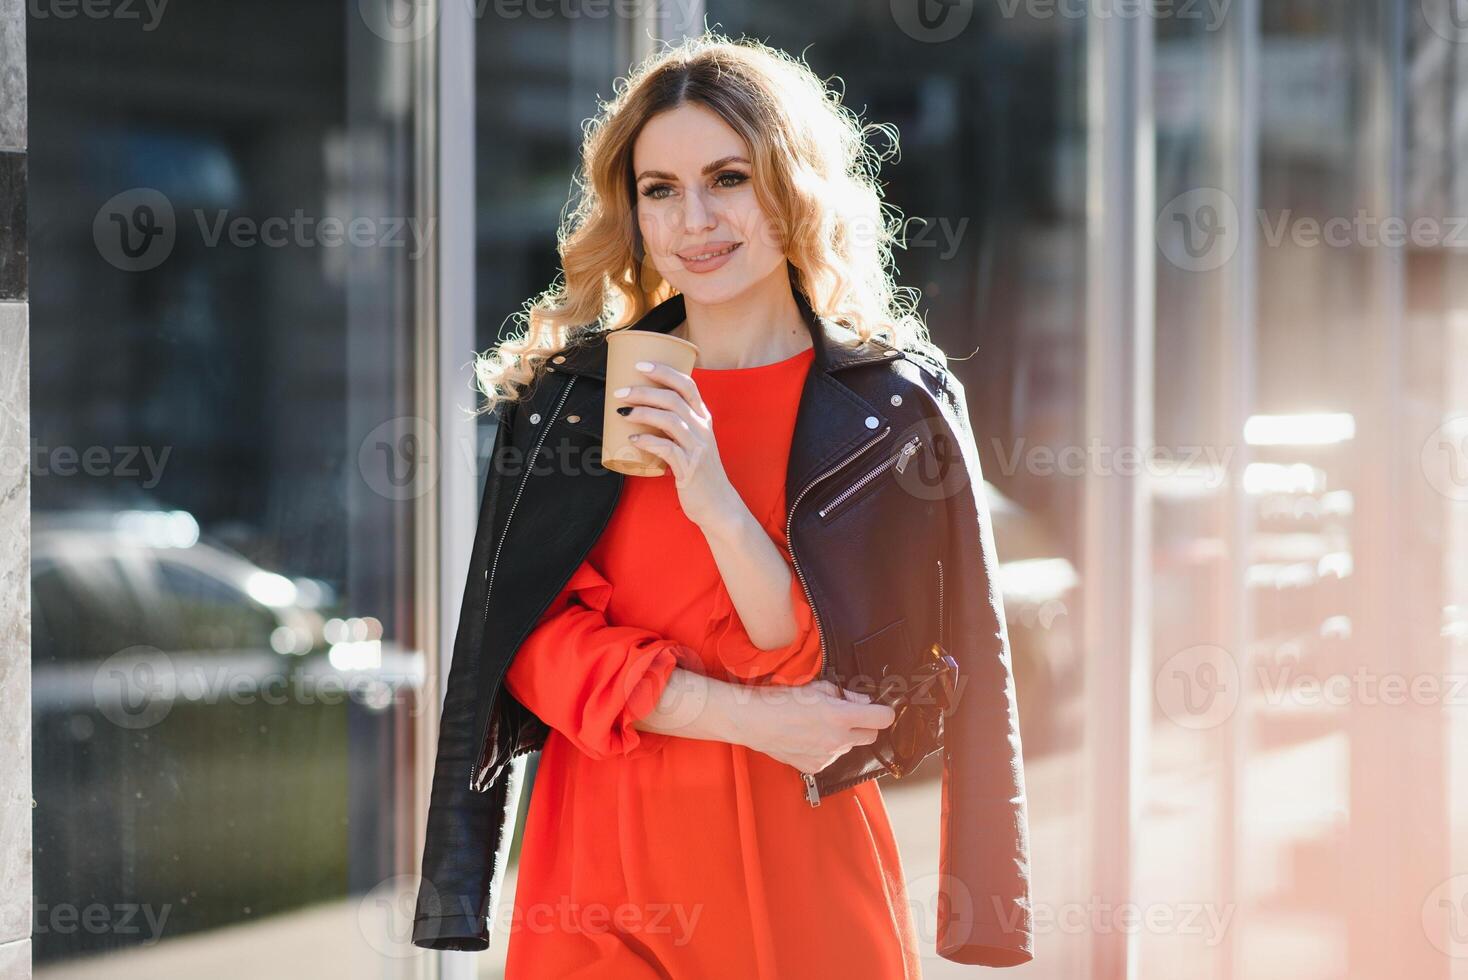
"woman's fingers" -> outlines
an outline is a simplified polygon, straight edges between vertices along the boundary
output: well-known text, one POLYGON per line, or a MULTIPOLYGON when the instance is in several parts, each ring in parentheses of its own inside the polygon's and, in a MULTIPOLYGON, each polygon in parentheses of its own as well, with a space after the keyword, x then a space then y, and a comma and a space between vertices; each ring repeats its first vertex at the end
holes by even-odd
POLYGON ((841 697, 841 690, 834 682, 823 678, 809 683, 808 687, 812 689, 833 697, 841 697))
POLYGON ((625 416, 631 420, 654 427, 681 446, 687 447, 692 438, 692 430, 685 420, 675 412, 639 405, 633 407, 631 412, 625 416))
POLYGON ((843 701, 863 703, 870 703, 871 699, 868 695, 854 690, 841 688, 831 680, 823 678, 808 683, 807 687, 843 701))
POLYGON ((895 721, 896 714, 894 709, 887 705, 878 703, 869 703, 851 702, 837 707, 840 722, 850 728, 887 728, 895 721))
POLYGON ((617 396, 630 406, 639 405, 663 409, 677 414, 691 425, 699 415, 697 411, 680 392, 664 387, 653 385, 636 385, 628 387, 626 395, 617 396))
POLYGON ((689 375, 679 371, 662 362, 651 362, 652 369, 642 372, 649 378, 672 389, 680 394, 686 403, 694 408, 699 414, 703 414, 703 404, 695 383, 689 375))

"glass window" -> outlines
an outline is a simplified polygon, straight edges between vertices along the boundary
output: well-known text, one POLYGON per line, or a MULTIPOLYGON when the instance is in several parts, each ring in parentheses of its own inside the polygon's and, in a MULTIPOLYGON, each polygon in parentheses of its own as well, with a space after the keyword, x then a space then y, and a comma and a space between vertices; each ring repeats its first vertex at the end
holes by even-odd
POLYGON ((1152 732, 1149 796, 1156 804, 1138 831, 1145 896, 1179 910, 1214 895, 1193 934, 1142 934, 1140 976, 1320 978, 1396 974, 1446 978, 1462 952, 1464 882, 1453 843, 1463 839, 1462 706, 1452 691, 1463 675, 1462 538, 1465 458, 1461 251, 1462 197, 1451 178, 1463 147, 1444 137, 1444 120, 1461 113, 1463 23, 1439 3, 1403 5, 1292 0, 1229 10, 1219 32, 1179 20, 1159 21, 1156 52, 1158 252, 1154 415, 1158 445, 1200 450, 1199 461, 1153 482, 1154 666, 1159 709, 1152 732))
POLYGON ((413 611, 414 497, 397 492, 377 448, 384 428, 414 412, 414 268, 428 242, 412 196, 415 47, 353 2, 157 5, 124 16, 35 4, 29 22, 33 482, 35 974, 86 972, 115 978, 207 975, 226 968, 245 977, 391 976, 406 962, 407 937, 384 934, 376 911, 399 871, 416 865, 411 741, 423 671, 413 611))
POLYGON ((552 283, 559 270, 556 234, 572 188, 572 176, 578 166, 583 120, 596 114, 597 100, 612 98, 612 80, 629 69, 616 59, 618 33, 629 27, 625 19, 595 5, 546 8, 538 16, 482 17, 476 21, 476 289, 480 351, 504 337, 507 318, 552 283))

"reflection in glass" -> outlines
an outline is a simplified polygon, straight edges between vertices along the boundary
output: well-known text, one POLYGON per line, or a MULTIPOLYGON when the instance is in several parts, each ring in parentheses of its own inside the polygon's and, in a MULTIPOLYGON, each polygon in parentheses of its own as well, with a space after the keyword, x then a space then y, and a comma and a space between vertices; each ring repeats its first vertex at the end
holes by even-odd
POLYGON ((33 16, 28 27, 30 64, 34 475, 33 658, 35 969, 37 976, 193 977, 230 969, 243 976, 390 975, 404 947, 380 928, 377 902, 406 861, 398 810, 413 777, 406 745, 424 673, 411 614, 414 499, 395 494, 373 451, 373 429, 412 410, 412 264, 425 244, 409 208, 411 50, 371 32, 349 3, 169 5, 148 27, 127 18, 33 16))

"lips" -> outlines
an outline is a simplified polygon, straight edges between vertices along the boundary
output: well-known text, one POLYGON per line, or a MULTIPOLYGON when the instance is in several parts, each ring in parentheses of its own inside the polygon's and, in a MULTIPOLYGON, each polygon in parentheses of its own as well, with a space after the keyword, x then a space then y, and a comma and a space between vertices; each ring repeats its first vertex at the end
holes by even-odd
POLYGON ((729 242, 727 243, 716 243, 699 247, 694 250, 677 253, 680 258, 688 262, 706 261, 731 253, 743 243, 729 242))

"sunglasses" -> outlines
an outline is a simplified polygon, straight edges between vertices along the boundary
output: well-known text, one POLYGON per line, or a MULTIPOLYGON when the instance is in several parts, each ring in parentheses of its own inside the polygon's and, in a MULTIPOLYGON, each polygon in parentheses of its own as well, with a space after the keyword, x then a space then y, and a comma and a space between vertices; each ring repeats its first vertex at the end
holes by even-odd
POLYGON ((948 714, 956 701, 956 685, 959 669, 956 660, 936 642, 930 649, 930 657, 911 673, 901 672, 883 675, 872 699, 893 708, 896 714, 894 721, 869 747, 876 758, 893 776, 902 777, 921 761, 917 756, 927 733, 930 745, 940 737, 942 717, 948 714))

